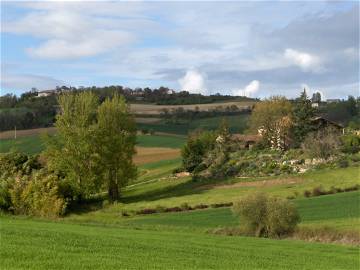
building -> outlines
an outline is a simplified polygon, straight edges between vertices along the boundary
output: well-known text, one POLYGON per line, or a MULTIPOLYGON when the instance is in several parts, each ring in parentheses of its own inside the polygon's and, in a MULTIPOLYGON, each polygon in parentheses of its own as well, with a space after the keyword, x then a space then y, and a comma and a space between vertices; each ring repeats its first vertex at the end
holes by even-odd
POLYGON ((54 90, 43 90, 45 91, 41 91, 37 92, 37 97, 45 97, 50 96, 56 94, 56 91, 54 90))
POLYGON ((329 103, 337 103, 341 101, 340 99, 327 99, 326 102, 329 103))
POLYGON ((323 117, 319 116, 320 117, 315 117, 311 120, 314 127, 314 130, 318 130, 330 127, 335 128, 333 129, 340 131, 343 135, 345 131, 345 130, 344 126, 338 123, 332 121, 323 117))
POLYGON ((231 136, 231 140, 234 142, 239 143, 241 148, 247 149, 251 149, 255 144, 261 140, 261 135, 254 135, 236 134, 232 134, 231 136))

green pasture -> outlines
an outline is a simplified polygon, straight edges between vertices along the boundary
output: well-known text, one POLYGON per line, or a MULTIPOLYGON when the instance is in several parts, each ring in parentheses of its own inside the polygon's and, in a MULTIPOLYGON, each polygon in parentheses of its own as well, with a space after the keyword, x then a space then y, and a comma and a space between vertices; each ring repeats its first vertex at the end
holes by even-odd
POLYGON ((186 232, 157 231, 105 226, 67 224, 59 222, 36 221, 28 219, 1 217, 1 249, 0 253, 1 267, 5 269, 148 269, 274 269, 334 269, 359 269, 358 248, 352 247, 304 242, 289 240, 277 240, 242 237, 229 237, 186 232))
MULTIPOLYGON (((7 152, 13 149, 22 152, 29 154, 38 154, 44 149, 44 145, 41 139, 41 136, 37 135, 32 135, 34 136, 22 137, 15 139, 0 139, 0 153, 7 152)), ((145 147, 157 147, 180 148, 185 142, 185 138, 175 136, 155 135, 138 135, 137 139, 138 141, 138 146, 145 147)))
POLYGON ((163 132, 183 135, 187 135, 191 131, 198 129, 211 130, 216 130, 219 126, 222 120, 226 119, 229 125, 229 128, 232 133, 243 133, 247 128, 247 124, 249 115, 245 114, 243 115, 227 116, 195 119, 190 121, 183 121, 179 123, 168 123, 164 120, 158 123, 138 123, 137 125, 139 129, 143 129, 152 130, 156 132, 163 132))

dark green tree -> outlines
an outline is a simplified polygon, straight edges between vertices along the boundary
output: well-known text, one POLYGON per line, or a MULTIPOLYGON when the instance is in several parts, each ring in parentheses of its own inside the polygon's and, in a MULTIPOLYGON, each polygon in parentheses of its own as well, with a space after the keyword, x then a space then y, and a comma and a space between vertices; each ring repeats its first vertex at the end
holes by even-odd
POLYGON ((312 131, 313 128, 312 123, 312 119, 315 115, 315 109, 311 106, 311 101, 308 97, 305 88, 298 99, 295 100, 295 104, 293 108, 293 112, 292 116, 293 124, 292 131, 293 139, 295 146, 299 146, 303 141, 308 133, 312 131))

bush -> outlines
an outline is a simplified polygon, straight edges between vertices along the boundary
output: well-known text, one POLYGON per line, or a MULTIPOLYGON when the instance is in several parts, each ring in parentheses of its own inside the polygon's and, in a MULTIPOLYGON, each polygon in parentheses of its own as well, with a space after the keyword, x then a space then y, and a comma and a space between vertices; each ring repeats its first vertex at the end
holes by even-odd
POLYGON ((30 176, 17 177, 13 185, 10 190, 11 201, 12 203, 12 208, 15 214, 20 214, 44 217, 53 218, 63 215, 65 212, 67 204, 65 200, 59 192, 59 181, 58 177, 52 174, 48 174, 45 170, 41 170, 34 173, 30 176))
POLYGON ((360 137, 354 134, 349 134, 341 137, 342 147, 342 151, 345 153, 353 154, 359 152, 360 150, 360 137))
POLYGON ((300 220, 300 218, 294 206, 286 200, 273 197, 269 197, 263 193, 255 193, 244 198, 233 204, 233 212, 240 217, 242 224, 242 228, 247 234, 259 237, 274 237, 279 238, 291 234, 300 220))
POLYGON ((320 158, 327 159, 331 156, 339 153, 341 142, 339 138, 339 131, 332 128, 326 128, 318 131, 314 133, 310 133, 305 139, 302 145, 304 152, 308 154, 312 158, 320 158))
POLYGON ((347 158, 346 157, 342 157, 344 158, 340 158, 337 162, 337 165, 341 168, 347 168, 349 166, 349 162, 347 158))

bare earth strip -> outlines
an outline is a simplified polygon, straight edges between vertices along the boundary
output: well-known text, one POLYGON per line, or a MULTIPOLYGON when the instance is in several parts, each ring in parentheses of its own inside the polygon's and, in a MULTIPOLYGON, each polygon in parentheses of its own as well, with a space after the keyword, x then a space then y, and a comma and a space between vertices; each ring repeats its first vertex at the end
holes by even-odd
POLYGON ((151 147, 136 147, 137 153, 134 158, 134 162, 138 165, 139 165, 152 162, 156 162, 162 160, 174 159, 180 156, 180 149, 167 148, 151 147))
MULTIPOLYGON (((55 127, 49 127, 47 128, 41 128, 22 130, 18 130, 16 131, 16 135, 18 138, 22 137, 26 137, 30 136, 37 135, 44 133, 51 133, 49 134, 55 133, 56 130, 55 127)), ((13 130, 9 130, 11 131, 6 131, 0 132, 0 139, 13 139, 15 135, 15 131, 13 130)))
POLYGON ((153 115, 160 114, 161 110, 165 108, 170 109, 175 109, 181 107, 185 109, 186 110, 194 110, 196 106, 197 107, 198 107, 200 111, 207 111, 207 110, 215 108, 219 106, 223 106, 224 107, 234 105, 238 106, 239 108, 243 108, 245 109, 254 104, 254 102, 244 101, 238 101, 236 102, 212 103, 208 104, 202 104, 180 105, 165 105, 143 104, 132 104, 131 103, 130 108, 133 113, 140 114, 149 114, 153 115))

